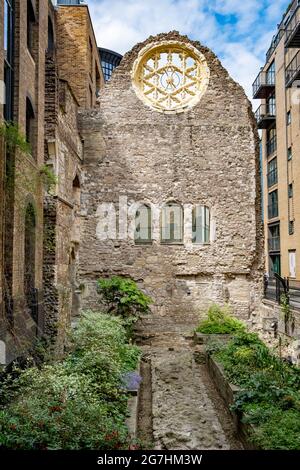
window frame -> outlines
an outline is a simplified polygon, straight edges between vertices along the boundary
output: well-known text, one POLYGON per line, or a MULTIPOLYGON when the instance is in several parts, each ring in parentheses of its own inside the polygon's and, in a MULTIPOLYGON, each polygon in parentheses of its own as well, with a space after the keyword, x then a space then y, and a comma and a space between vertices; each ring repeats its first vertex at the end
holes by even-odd
POLYGON ((134 241, 135 245, 151 245, 153 242, 152 234, 153 232, 152 222, 153 224, 151 206, 147 204, 141 204, 137 209, 135 213, 134 220, 134 241), (147 224, 148 234, 148 238, 144 238, 138 237, 136 236, 139 231, 137 229, 137 219, 140 215, 140 213, 142 209, 147 209, 147 215, 148 219, 147 224))
MULTIPOLYGON (((163 245, 184 245, 184 208, 180 203, 176 202, 169 202, 164 205, 161 209, 160 220, 160 243, 163 245), (173 229, 170 227, 169 233, 170 233, 170 238, 164 238, 163 232, 167 230, 166 225, 164 227, 163 224, 165 215, 164 212, 167 208, 171 208, 172 207, 180 209, 180 221, 179 230, 181 234, 180 238, 172 238, 172 230, 175 235, 175 218, 173 222, 171 220, 169 223, 170 226, 173 224, 173 229)), ((172 213, 171 216, 172 219, 172 213)))
POLYGON ((193 245, 209 245, 211 242, 211 212, 209 207, 205 205, 200 205, 200 204, 193 207, 192 212, 192 241, 193 245), (200 242, 197 239, 197 218, 199 221, 200 217, 202 221, 203 220, 201 227, 201 235, 203 237, 200 242), (200 207, 201 215, 200 215, 195 216, 195 211, 200 207))

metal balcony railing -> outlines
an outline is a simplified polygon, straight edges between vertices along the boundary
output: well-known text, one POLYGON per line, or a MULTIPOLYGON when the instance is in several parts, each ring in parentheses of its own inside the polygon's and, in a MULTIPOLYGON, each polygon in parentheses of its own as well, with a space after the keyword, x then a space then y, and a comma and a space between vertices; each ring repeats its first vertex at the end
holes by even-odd
POLYGON ((278 182, 278 175, 277 168, 276 168, 272 170, 267 174, 268 187, 270 187, 274 185, 278 182))
POLYGON ((258 75, 256 79, 253 84, 253 98, 256 99, 258 98, 263 99, 267 98, 272 91, 274 91, 275 85, 275 71, 271 70, 273 71, 261 71, 258 75))
POLYGON ((280 251, 280 238, 279 236, 277 237, 272 237, 268 239, 268 245, 269 251, 280 251))
POLYGON ((297 52, 297 53, 290 63, 287 65, 285 74, 286 82, 286 87, 290 87, 292 86, 294 81, 299 79, 300 77, 300 51, 297 52))
POLYGON ((274 153, 277 149, 277 138, 278 137, 274 136, 268 141, 267 141, 266 145, 267 157, 268 157, 274 153))
POLYGON ((298 2, 294 2, 294 5, 293 5, 291 10, 290 19, 286 27, 285 34, 285 47, 292 48, 296 48, 300 47, 300 10, 298 2))
POLYGON ((261 104, 255 113, 255 117, 257 122, 258 129, 265 129, 275 122, 276 118, 276 106, 273 102, 273 104, 261 104))
POLYGON ((270 205, 268 205, 268 218, 270 219, 274 219, 272 218, 278 217, 279 212, 278 209, 278 202, 270 205))
POLYGON ((280 41, 284 34, 285 30, 282 28, 283 29, 279 29, 277 33, 273 38, 270 46, 266 54, 266 61, 268 62, 271 56, 277 47, 280 41))

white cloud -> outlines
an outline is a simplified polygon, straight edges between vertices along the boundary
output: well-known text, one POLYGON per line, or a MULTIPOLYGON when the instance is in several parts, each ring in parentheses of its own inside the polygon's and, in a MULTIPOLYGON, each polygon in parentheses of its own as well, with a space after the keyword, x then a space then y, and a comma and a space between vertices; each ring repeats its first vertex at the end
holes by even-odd
POLYGON ((251 86, 262 65, 273 34, 288 2, 284 0, 225 0, 88 0, 95 31, 99 46, 114 50, 123 54, 134 46, 137 42, 144 41, 148 36, 163 32, 175 30, 201 42, 214 50, 220 58, 232 77, 242 85, 251 99, 251 86))

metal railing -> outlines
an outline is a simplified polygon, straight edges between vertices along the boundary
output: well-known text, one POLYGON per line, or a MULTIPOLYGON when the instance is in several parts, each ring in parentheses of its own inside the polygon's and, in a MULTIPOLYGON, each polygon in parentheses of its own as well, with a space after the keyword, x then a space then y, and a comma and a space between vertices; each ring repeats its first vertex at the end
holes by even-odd
POLYGON ((283 29, 279 29, 276 35, 274 36, 273 37, 271 44, 266 54, 266 61, 268 62, 271 56, 277 47, 280 41, 284 34, 285 30, 283 29))
POLYGON ((274 136, 268 141, 267 140, 266 147, 267 155, 268 157, 274 153, 277 149, 277 138, 278 137, 274 136))
POLYGON ((286 85, 287 87, 291 86, 294 80, 297 79, 300 71, 300 51, 298 51, 294 58, 291 61, 287 66, 286 69, 285 75, 286 85))
POLYGON ((272 237, 268 239, 268 245, 269 251, 280 251, 280 237, 278 236, 276 237, 272 237))
POLYGON ((270 187, 274 185, 278 182, 278 173, 277 168, 272 169, 274 170, 269 171, 267 175, 268 187, 270 187))
POLYGON ((299 27, 300 23, 300 11, 299 7, 298 2, 294 2, 294 5, 291 10, 291 15, 290 20, 287 25, 286 27, 285 34, 285 43, 287 43, 293 35, 296 29, 299 27))
POLYGON ((281 303, 282 295, 285 295, 290 306, 294 309, 300 309, 300 281, 295 279, 287 278, 283 278, 274 272, 273 276, 264 276, 264 297, 275 302, 279 304, 281 303))
POLYGON ((264 119, 273 118, 275 119, 276 115, 276 104, 274 103, 270 104, 261 104, 255 113, 255 117, 257 121, 258 122, 264 119))
POLYGON ((278 217, 279 212, 278 211, 278 203, 272 203, 274 204, 268 205, 268 218, 271 219, 277 217, 278 217))
POLYGON ((271 71, 261 71, 258 75, 252 86, 253 88, 253 96, 255 96, 262 87, 274 87, 275 85, 275 71, 273 70, 271 71))

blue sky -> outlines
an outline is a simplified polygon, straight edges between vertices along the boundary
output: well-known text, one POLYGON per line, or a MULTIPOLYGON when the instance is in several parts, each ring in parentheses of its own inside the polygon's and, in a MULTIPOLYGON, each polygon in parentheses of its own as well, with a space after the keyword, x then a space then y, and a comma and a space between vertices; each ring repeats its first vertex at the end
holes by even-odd
POLYGON ((87 0, 89 5, 97 39, 99 46, 108 48, 123 53, 132 48, 135 43, 145 40, 150 35, 177 29, 181 34, 186 34, 192 39, 196 39, 213 50, 218 56, 233 78, 243 86, 250 99, 251 97, 251 86, 260 68, 264 63, 265 55, 277 26, 289 3, 288 0, 161 0, 87 0))

